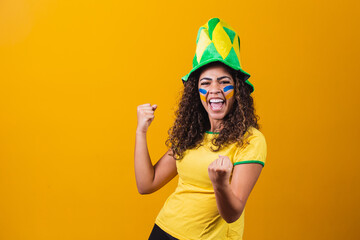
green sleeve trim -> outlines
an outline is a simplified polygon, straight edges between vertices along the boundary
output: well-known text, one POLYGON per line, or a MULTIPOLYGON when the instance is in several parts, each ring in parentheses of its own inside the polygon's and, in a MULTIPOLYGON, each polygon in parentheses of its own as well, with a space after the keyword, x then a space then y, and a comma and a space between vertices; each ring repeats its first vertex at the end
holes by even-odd
POLYGON ((237 165, 249 163, 258 163, 262 165, 264 168, 264 162, 255 160, 249 160, 247 161, 236 162, 235 161, 234 166, 237 165))

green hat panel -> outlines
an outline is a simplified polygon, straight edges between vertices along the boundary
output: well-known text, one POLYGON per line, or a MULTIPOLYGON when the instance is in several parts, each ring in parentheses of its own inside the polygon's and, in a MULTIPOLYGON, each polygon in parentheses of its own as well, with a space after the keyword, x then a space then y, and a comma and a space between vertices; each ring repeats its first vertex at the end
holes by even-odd
POLYGON ((214 19, 210 19, 207 24, 207 28, 209 29, 209 36, 212 41, 213 32, 215 28, 220 21, 218 18, 212 18, 214 19))
MULTIPOLYGON (((233 66, 240 66, 240 63, 237 55, 233 47, 232 47, 230 51, 225 60, 225 61, 229 63, 233 66)), ((240 70, 239 68, 235 70, 240 70)))
POLYGON ((204 51, 201 58, 200 64, 205 62, 210 59, 217 59, 222 60, 222 57, 218 52, 213 42, 211 42, 204 51))
POLYGON ((229 25, 223 21, 217 18, 211 18, 205 25, 201 26, 198 32, 196 42, 196 53, 193 60, 193 69, 187 75, 182 78, 183 81, 187 81, 190 74, 199 68, 207 64, 212 62, 219 61, 236 70, 241 71, 245 75, 246 83, 252 87, 252 92, 254 88, 251 83, 247 79, 251 76, 241 68, 240 57, 240 39, 233 28, 229 25))
POLYGON ((230 39, 232 44, 233 44, 234 39, 236 35, 237 34, 233 31, 225 27, 223 27, 224 30, 228 35, 230 39))

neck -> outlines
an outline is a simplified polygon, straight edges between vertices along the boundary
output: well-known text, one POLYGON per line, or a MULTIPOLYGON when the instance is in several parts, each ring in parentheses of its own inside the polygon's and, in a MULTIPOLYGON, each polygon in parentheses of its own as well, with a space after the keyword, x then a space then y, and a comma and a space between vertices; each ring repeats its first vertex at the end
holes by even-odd
POLYGON ((222 124, 222 120, 210 119, 209 118, 210 122, 210 126, 211 124, 210 131, 213 132, 220 132, 223 127, 222 124))

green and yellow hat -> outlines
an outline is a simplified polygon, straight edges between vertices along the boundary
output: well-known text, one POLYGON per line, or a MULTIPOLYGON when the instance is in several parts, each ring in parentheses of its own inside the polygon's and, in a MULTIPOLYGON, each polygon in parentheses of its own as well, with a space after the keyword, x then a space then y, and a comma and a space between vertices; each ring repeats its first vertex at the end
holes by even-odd
POLYGON ((254 87, 247 79, 251 76, 241 68, 240 59, 240 38, 232 27, 219 18, 211 18, 205 25, 201 26, 198 32, 196 43, 196 53, 193 60, 193 68, 187 75, 182 78, 183 81, 186 82, 191 74, 198 69, 203 66, 209 63, 217 61, 221 62, 234 69, 239 71, 243 73, 245 82, 252 87, 252 92, 254 91, 254 87))

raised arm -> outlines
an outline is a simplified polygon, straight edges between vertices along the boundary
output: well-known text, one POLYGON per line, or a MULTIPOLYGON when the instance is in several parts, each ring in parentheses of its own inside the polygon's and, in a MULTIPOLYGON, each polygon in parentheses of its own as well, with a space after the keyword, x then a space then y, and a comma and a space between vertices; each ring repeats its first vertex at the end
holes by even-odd
POLYGON ((137 111, 138 125, 137 125, 135 145, 134 161, 135 173, 137 188, 140 194, 148 194, 154 192, 159 189, 177 175, 176 164, 175 159, 170 155, 171 151, 170 150, 165 153, 157 163, 153 166, 148 150, 146 136, 148 128, 153 120, 154 118, 154 112, 158 105, 145 104, 138 106, 137 111))
POLYGON ((210 164, 208 169, 209 175, 213 185, 218 209, 221 216, 226 222, 231 223, 237 220, 241 216, 248 198, 256 182, 260 175, 263 166, 257 163, 250 163, 238 165, 234 167, 231 183, 229 181, 230 176, 233 166, 229 158, 225 156, 218 156, 220 157, 210 164))

